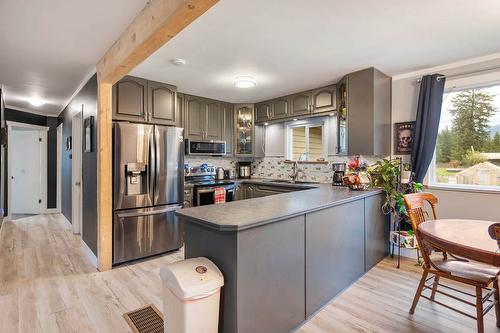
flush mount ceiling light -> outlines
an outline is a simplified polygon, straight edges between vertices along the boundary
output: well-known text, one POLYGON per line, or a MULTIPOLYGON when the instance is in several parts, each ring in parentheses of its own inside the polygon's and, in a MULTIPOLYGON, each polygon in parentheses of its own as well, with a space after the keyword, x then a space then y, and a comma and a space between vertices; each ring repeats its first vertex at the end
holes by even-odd
POLYGON ((238 88, 250 88, 256 86, 256 79, 250 76, 237 76, 233 81, 233 85, 238 88))
POLYGON ((175 58, 171 60, 171 63, 177 66, 182 66, 186 64, 186 60, 179 58, 175 58))
POLYGON ((30 98, 26 98, 26 101, 30 103, 32 105, 37 107, 42 105, 46 104, 46 101, 42 100, 43 99, 32 97, 28 97, 30 98))

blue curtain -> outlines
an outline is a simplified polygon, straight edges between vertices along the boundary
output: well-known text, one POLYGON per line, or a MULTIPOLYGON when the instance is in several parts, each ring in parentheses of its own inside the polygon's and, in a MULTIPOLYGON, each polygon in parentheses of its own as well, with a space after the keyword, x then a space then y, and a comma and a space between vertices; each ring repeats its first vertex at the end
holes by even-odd
POLYGON ((422 77, 418 102, 415 132, 414 137, 414 143, 411 158, 411 164, 415 182, 422 182, 432 159, 434 153, 439 126, 445 81, 445 76, 438 74, 433 74, 422 77))

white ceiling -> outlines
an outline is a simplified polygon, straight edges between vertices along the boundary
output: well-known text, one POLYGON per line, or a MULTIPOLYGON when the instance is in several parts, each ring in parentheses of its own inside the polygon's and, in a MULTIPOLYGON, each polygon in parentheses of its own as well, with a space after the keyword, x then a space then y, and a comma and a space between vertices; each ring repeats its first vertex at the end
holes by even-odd
POLYGON ((122 33, 147 2, 146 0, 87 0, 83 1, 73 0, 0 0, 0 83, 4 88, 6 104, 21 108, 43 111, 52 114, 57 114, 82 82, 95 69, 95 65, 111 45, 122 33), (33 107, 23 99, 33 96, 47 100, 48 104, 40 107, 33 107))
POLYGON ((177 85, 179 91, 234 102, 254 102, 334 82, 345 74, 358 69, 374 66, 390 75, 399 74, 470 58, 500 52, 500 1, 492 0, 471 1, 439 0, 402 1, 398 0, 356 1, 334 0, 222 0, 130 73, 130 74, 177 85), (252 89, 237 89, 232 86, 232 80, 239 75, 253 75, 259 84, 252 89), (187 60, 187 65, 179 68, 171 64, 170 59, 179 57, 187 60))

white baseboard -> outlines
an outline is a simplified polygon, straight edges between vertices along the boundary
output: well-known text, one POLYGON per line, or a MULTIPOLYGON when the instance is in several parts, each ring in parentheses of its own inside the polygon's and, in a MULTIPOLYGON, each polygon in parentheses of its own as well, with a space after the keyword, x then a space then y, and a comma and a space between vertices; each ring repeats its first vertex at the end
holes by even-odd
POLYGON ((88 246, 83 240, 80 236, 81 243, 81 247, 87 257, 93 266, 97 269, 98 267, 98 262, 97 258, 90 248, 88 246))
POLYGON ((61 211, 57 208, 49 208, 45 210, 45 214, 52 214, 61 213, 61 211))

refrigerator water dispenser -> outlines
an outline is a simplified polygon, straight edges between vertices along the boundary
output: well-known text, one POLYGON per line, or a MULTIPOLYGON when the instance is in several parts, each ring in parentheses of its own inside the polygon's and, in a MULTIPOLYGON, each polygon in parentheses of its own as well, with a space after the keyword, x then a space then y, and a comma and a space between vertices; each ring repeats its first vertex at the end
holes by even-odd
POLYGON ((147 193, 147 165, 144 163, 128 163, 125 165, 126 183, 126 195, 138 195, 147 193))

